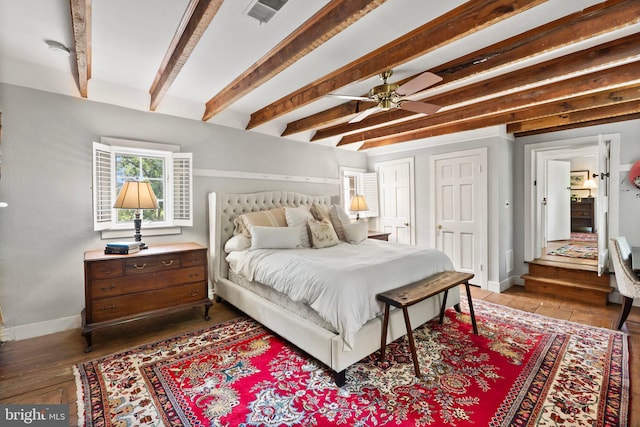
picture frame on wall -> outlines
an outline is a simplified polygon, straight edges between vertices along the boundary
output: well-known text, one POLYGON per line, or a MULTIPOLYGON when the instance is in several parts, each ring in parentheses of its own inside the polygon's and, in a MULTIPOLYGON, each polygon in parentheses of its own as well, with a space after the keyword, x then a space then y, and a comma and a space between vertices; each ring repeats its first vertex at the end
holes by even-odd
POLYGON ((584 184, 589 178, 589 170, 579 170, 575 171, 570 171, 570 188, 573 190, 584 189, 584 184))

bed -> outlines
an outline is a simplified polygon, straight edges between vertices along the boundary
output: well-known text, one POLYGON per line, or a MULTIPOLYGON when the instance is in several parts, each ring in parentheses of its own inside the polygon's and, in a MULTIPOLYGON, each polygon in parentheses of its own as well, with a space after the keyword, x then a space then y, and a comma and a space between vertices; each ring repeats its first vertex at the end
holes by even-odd
MULTIPOLYGON (((308 304, 294 301, 282 293, 246 274, 231 269, 224 250, 225 244, 234 234, 234 219, 240 215, 252 212, 265 211, 275 208, 304 206, 309 208, 314 204, 327 207, 331 206, 331 196, 313 196, 290 192, 271 191, 267 192, 244 194, 209 193, 210 244, 210 269, 215 297, 223 299, 312 356, 333 370, 336 384, 344 385, 348 367, 379 349, 382 326, 382 316, 378 315, 353 328, 347 328, 350 332, 340 332, 341 328, 321 316, 308 304)), ((416 248, 368 239, 360 244, 361 248, 350 248, 348 243, 342 243, 334 248, 279 251, 300 255, 306 251, 347 253, 341 251, 356 250, 378 251, 403 246, 417 257, 416 248)), ((442 301, 443 295, 439 294, 411 307, 409 311, 412 324, 415 328, 438 315, 442 301)), ((433 254, 440 260, 423 273, 423 277, 406 278, 406 274, 391 274, 396 283, 386 283, 393 288, 407 284, 443 270, 452 269, 450 262, 443 254, 433 254)), ((392 341, 406 334, 403 316, 401 310, 392 310, 389 322, 387 341, 392 341)), ((458 288, 453 288, 448 295, 446 306, 457 306, 460 299, 458 288)), ((382 314, 382 305, 373 306, 376 300, 368 308, 382 314)), ((282 255, 270 251, 269 255, 281 260, 282 255)), ((373 292, 382 291, 376 288, 373 292)), ((404 271, 410 270, 403 266, 404 271)))

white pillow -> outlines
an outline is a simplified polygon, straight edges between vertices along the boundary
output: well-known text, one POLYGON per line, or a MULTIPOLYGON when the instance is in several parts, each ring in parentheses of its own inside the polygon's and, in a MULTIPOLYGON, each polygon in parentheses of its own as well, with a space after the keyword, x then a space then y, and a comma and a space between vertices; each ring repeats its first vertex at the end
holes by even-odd
POLYGON ((330 220, 339 239, 345 241, 345 238, 342 223, 347 224, 351 222, 351 221, 348 215, 342 206, 338 205, 332 205, 329 211, 330 220))
POLYGON ((361 242, 367 238, 368 234, 368 223, 364 222, 356 222, 354 223, 342 224, 345 238, 345 241, 351 244, 357 244, 361 242))
POLYGON ((337 245, 340 242, 329 219, 324 218, 321 222, 313 219, 308 221, 309 228, 314 249, 324 248, 337 245))
POLYGON ((251 249, 290 249, 303 247, 300 239, 302 227, 281 227, 259 226, 253 226, 251 229, 251 249))
POLYGON ((295 227, 302 226, 300 233, 301 242, 303 247, 311 247, 308 234, 307 225, 307 221, 314 218, 310 211, 307 207, 302 206, 300 207, 285 207, 285 215, 287 226, 291 227, 295 227))
POLYGON ((224 250, 227 254, 233 251, 241 251, 250 248, 251 244, 251 239, 241 234, 238 234, 228 239, 224 246, 224 250))

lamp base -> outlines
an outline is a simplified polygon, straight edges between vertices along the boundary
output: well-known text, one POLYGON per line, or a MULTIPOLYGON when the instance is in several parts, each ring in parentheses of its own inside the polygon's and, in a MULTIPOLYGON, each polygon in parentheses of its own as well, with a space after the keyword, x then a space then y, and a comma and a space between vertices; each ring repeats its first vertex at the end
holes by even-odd
POLYGON ((135 232, 134 237, 134 241, 139 243, 140 247, 139 250, 148 249, 148 246, 143 242, 142 241, 142 236, 140 232, 141 230, 141 223, 140 212, 138 209, 135 214, 134 224, 135 232))

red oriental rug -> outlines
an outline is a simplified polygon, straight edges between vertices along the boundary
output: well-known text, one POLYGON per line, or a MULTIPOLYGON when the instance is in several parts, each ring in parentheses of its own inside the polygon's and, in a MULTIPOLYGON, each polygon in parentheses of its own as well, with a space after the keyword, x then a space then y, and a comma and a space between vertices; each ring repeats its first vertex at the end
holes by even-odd
POLYGON ((321 364, 250 319, 240 318, 200 331, 143 346, 75 366, 80 423, 89 426, 327 426, 332 425, 355 426, 624 426, 628 425, 630 381, 629 377, 628 336, 620 332, 556 320, 480 301, 474 302, 480 335, 473 336, 464 298, 462 315, 448 309, 444 325, 432 321, 418 328, 415 335, 423 378, 418 380, 414 375, 409 349, 405 339, 399 339, 389 346, 386 363, 378 367, 376 352, 347 370, 347 383, 342 389, 335 386, 331 373, 321 364))
POLYGON ((573 258, 590 259, 595 260, 598 258, 598 250, 597 246, 590 246, 585 244, 579 245, 569 244, 560 247, 547 253, 548 255, 552 255, 568 257, 573 258))

